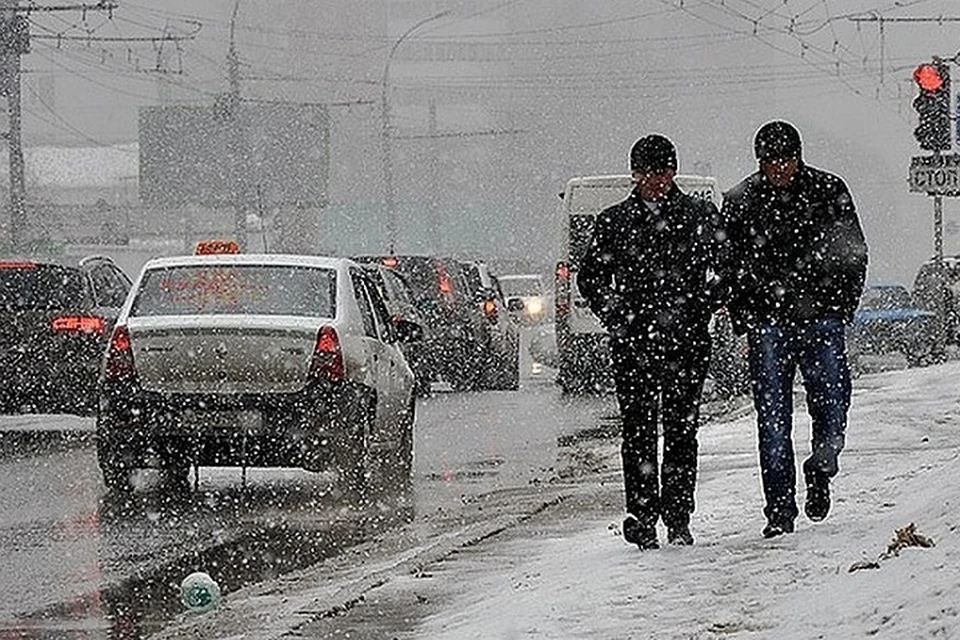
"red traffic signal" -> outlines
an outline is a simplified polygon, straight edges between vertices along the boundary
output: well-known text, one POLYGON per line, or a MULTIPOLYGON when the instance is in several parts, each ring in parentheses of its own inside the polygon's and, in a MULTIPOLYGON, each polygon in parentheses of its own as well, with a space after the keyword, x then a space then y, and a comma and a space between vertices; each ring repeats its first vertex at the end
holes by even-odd
POLYGON ((923 90, 930 92, 935 92, 940 90, 945 83, 945 79, 938 67, 932 64, 921 64, 914 71, 913 77, 918 86, 923 90))

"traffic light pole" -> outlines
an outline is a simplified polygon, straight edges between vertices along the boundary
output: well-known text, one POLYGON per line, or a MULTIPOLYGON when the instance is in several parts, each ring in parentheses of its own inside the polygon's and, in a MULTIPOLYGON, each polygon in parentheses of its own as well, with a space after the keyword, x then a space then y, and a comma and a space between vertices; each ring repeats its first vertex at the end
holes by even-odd
MULTIPOLYGON (((949 299, 948 301, 947 284, 944 269, 943 232, 943 196, 938 194, 933 196, 934 220, 934 260, 937 292, 936 301, 937 308, 936 313, 936 343, 937 353, 945 353, 948 340, 947 331, 949 325, 947 318, 949 299)), ((940 161, 941 152, 936 150, 933 155, 940 161)))

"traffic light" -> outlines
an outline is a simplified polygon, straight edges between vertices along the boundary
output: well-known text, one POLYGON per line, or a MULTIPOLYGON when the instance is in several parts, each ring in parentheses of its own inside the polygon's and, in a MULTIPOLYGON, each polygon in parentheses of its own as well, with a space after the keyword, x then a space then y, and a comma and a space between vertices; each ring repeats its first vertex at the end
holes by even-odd
POLYGON ((922 149, 933 151, 946 151, 952 147, 950 108, 950 75, 949 66, 937 58, 931 63, 925 63, 918 66, 914 72, 913 77, 920 92, 912 103, 919 116, 919 122, 914 134, 922 149))

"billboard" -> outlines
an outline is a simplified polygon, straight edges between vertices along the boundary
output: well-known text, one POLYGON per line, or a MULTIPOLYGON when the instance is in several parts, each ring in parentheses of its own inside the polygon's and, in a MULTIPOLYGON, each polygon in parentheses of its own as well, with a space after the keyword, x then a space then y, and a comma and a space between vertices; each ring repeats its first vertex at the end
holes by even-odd
POLYGON ((142 107, 139 114, 140 194, 142 204, 154 208, 178 208, 186 206, 227 207, 242 201, 253 207, 258 197, 272 205, 291 205, 301 207, 320 207, 327 202, 329 167, 329 120, 326 106, 318 104, 259 103, 243 101, 233 109, 224 109, 223 104, 212 106, 172 106, 142 107))

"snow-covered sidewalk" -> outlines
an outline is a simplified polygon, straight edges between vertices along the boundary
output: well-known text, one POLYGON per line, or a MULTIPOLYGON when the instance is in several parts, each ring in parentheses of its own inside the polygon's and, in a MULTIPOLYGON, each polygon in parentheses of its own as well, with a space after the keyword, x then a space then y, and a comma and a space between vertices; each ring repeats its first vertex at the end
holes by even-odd
MULTIPOLYGON (((698 508, 692 528, 698 544, 691 548, 668 547, 643 554, 619 539, 620 504, 618 483, 609 482, 598 489, 596 502, 578 500, 550 512, 502 537, 468 549, 429 569, 429 573, 392 582, 367 608, 404 600, 420 621, 393 638, 721 638, 738 637, 792 639, 876 637, 900 638, 960 638, 960 558, 957 526, 960 521, 960 365, 953 363, 932 368, 876 374, 858 379, 841 473, 833 486, 834 506, 828 519, 818 525, 799 519, 796 533, 769 541, 759 536, 763 522, 752 413, 729 423, 709 425, 702 430, 698 508), (898 530, 912 523, 937 543, 934 548, 906 548, 896 557, 879 560, 879 568, 849 571, 856 562, 878 560, 898 530)), ((809 446, 809 422, 801 408, 794 432, 801 460, 809 446)))
MULTIPOLYGON (((186 616, 160 635, 165 638, 241 639, 303 638, 520 638, 793 639, 877 637, 902 639, 960 637, 960 558, 957 525, 960 520, 960 363, 865 376, 855 381, 854 401, 841 473, 834 483, 831 516, 817 525, 800 518, 796 533, 767 541, 759 535, 764 523, 757 462, 754 416, 748 408, 730 422, 708 424, 702 429, 698 507, 692 525, 697 545, 642 553, 621 539, 622 493, 616 442, 608 441, 583 454, 608 460, 609 471, 501 496, 508 508, 425 544, 405 546, 401 539, 416 532, 392 532, 398 550, 361 548, 331 563, 228 595, 220 612, 198 617, 186 616), (912 524, 937 543, 933 548, 907 547, 897 555, 885 554, 896 530, 912 524)), ((801 407, 795 427, 799 463, 809 445, 809 421, 801 407)))

